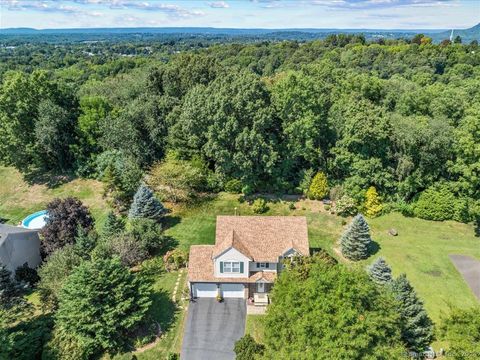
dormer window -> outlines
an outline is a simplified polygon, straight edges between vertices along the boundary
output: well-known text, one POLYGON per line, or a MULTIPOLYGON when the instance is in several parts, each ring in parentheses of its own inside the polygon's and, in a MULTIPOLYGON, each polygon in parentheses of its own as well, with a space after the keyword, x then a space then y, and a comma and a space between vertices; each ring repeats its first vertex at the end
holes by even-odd
POLYGON ((220 265, 220 273, 243 273, 243 262, 227 261, 225 262, 221 262, 220 265))
POLYGON ((268 270, 269 266, 269 263, 263 263, 265 262, 259 263, 257 261, 256 266, 256 268, 259 269, 263 269, 267 268, 268 270))

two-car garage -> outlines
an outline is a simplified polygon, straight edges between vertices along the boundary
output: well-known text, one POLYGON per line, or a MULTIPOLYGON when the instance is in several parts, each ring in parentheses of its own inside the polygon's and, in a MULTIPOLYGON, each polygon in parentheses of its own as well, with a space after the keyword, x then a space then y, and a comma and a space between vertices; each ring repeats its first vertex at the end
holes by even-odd
POLYGON ((238 283, 191 283, 192 296, 195 298, 213 298, 220 294, 224 298, 245 298, 245 288, 244 284, 238 283))

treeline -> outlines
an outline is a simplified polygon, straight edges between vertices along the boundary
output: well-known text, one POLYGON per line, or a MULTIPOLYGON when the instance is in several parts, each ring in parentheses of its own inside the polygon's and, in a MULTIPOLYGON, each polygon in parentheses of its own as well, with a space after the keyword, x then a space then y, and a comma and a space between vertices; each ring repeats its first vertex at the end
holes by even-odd
POLYGON ((368 43, 360 36, 332 36, 324 41, 216 45, 207 49, 178 53, 159 60, 154 54, 141 59, 116 59, 99 64, 82 59, 54 70, 8 71, 3 74, 0 92, 0 156, 4 164, 14 166, 25 174, 51 171, 103 178, 118 203, 129 202, 144 172, 158 162, 174 161, 201 172, 203 181, 195 186, 197 191, 221 191, 231 181, 240 182, 243 193, 262 192, 300 193, 306 189, 317 171, 325 174, 330 188, 360 204, 372 185, 385 201, 407 213, 438 220, 450 218, 468 222, 478 215, 480 194, 480 56, 477 45, 447 44, 433 45, 419 37, 419 43, 392 41, 386 44, 368 43))

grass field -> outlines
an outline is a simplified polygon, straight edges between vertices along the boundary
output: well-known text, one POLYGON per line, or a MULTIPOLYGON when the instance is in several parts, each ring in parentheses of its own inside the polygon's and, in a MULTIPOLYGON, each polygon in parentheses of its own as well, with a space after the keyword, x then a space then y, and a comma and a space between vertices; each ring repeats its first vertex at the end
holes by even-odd
POLYGON ((0 218, 11 224, 17 224, 28 215, 34 212, 45 209, 47 203, 57 197, 61 197, 74 196, 78 198, 88 206, 96 220, 96 225, 100 226, 105 219, 109 209, 104 198, 102 197, 103 189, 101 182, 89 179, 77 179, 56 187, 50 188, 45 185, 30 185, 25 182, 19 172, 12 168, 8 167, 0 167, 0 218))
POLYGON ((255 340, 256 341, 260 343, 263 343, 264 334, 265 332, 265 328, 264 321, 265 315, 247 315, 246 321, 245 334, 250 334, 255 340))

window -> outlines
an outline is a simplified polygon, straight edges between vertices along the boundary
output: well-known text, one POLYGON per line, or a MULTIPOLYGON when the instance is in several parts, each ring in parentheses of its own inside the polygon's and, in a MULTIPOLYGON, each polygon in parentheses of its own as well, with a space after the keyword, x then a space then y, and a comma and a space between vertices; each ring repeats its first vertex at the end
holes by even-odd
POLYGON ((269 268, 269 263, 256 263, 256 268, 264 269, 265 268, 269 268))
POLYGON ((241 273, 242 271, 243 263, 239 262, 222 262, 221 264, 221 268, 220 272, 223 273, 241 273))

